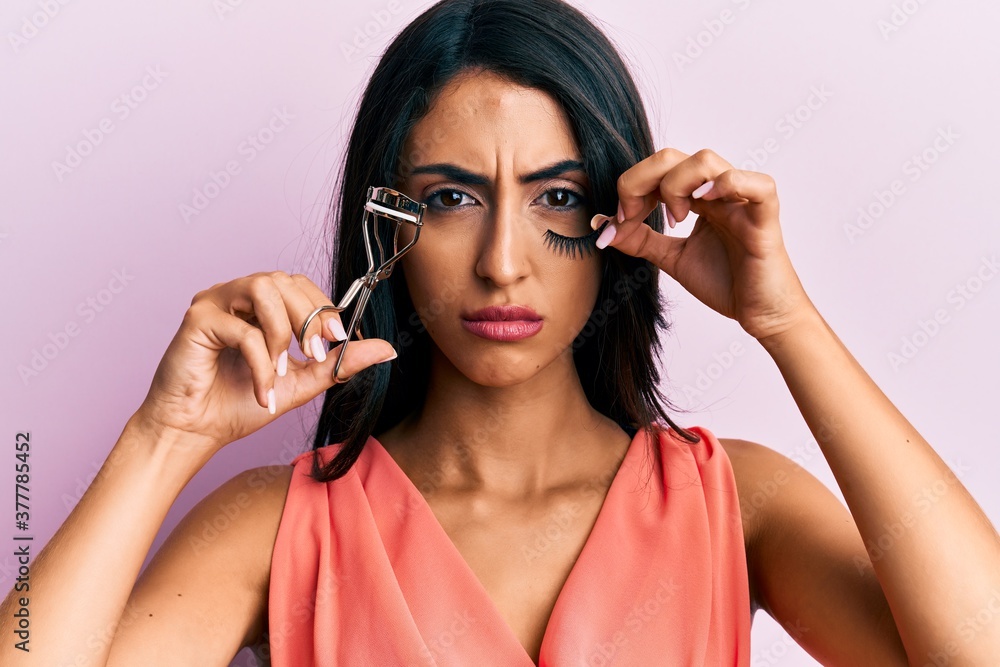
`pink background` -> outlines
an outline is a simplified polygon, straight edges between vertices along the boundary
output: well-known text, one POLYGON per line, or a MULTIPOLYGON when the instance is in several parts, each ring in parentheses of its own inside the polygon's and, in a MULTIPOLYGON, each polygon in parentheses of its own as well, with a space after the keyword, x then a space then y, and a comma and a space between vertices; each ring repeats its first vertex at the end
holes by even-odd
MULTIPOLYGON (((6 0, 0 49, 2 161, 0 165, 0 266, 6 318, 0 354, 3 453, 0 462, 0 498, 13 498, 13 438, 19 429, 32 432, 32 529, 39 549, 65 518, 148 390, 152 374, 195 291, 255 271, 282 269, 324 281, 328 263, 322 216, 360 90, 387 40, 430 3, 411 0, 295 3, 229 0, 147 4, 108 0, 74 2, 6 0), (180 212, 231 160, 240 169, 189 222, 180 212), (94 145, 69 172, 54 167, 81 143, 94 145), (257 133, 271 142, 254 154, 242 143, 257 133), (35 360, 39 372, 22 377, 35 360)), ((999 137, 996 116, 1000 6, 982 1, 931 3, 850 0, 836 5, 743 0, 697 3, 590 0, 574 4, 597 17, 630 61, 644 90, 657 144, 692 152, 708 146, 739 167, 772 174, 778 184, 785 242, 807 291, 834 329, 883 390, 950 464, 995 522, 1000 518, 996 424, 1000 281, 988 262, 1000 248, 1000 230, 993 208, 999 137), (873 210, 871 221, 851 235, 860 208, 873 210), (890 354, 904 355, 906 340, 915 346, 905 364, 892 364, 890 354), (915 170, 913 158, 925 153, 933 162, 915 170)), ((681 424, 702 424, 721 436, 759 441, 797 460, 842 496, 771 359, 736 324, 707 309, 664 274, 675 329, 665 342, 666 391, 693 412, 677 416, 681 424)), ((242 469, 289 459, 309 446, 300 434, 313 425, 316 410, 304 408, 220 452, 185 490, 167 518, 154 549, 198 499, 242 469)), ((815 665, 778 625, 761 612, 753 627, 753 665, 815 665)), ((10 587, 14 558, 0 555, 0 588, 10 587)))

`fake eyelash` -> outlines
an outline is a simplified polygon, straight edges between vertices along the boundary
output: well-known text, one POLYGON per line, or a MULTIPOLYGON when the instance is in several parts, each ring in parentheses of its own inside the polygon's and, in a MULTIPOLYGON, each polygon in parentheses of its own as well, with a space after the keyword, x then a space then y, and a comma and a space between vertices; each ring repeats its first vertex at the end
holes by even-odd
POLYGON ((567 256, 574 259, 592 255, 596 248, 596 240, 607 225, 607 221, 596 230, 584 236, 578 237, 567 237, 547 229, 544 235, 544 241, 553 251, 567 256))
MULTIPOLYGON (((570 237, 559 234, 551 230, 547 230, 543 236, 544 241, 549 248, 555 252, 576 259, 592 255, 596 248, 595 241, 608 223, 607 221, 596 230, 584 236, 578 237, 570 237)), ((463 194, 460 190, 449 188, 442 188, 430 194, 424 202, 429 206, 431 201, 445 192, 452 192, 463 194)), ((585 197, 569 188, 553 188, 546 192, 557 191, 563 191, 571 193, 580 200, 577 207, 585 204, 585 197)), ((574 206, 556 207, 548 207, 554 210, 571 210, 574 206)))

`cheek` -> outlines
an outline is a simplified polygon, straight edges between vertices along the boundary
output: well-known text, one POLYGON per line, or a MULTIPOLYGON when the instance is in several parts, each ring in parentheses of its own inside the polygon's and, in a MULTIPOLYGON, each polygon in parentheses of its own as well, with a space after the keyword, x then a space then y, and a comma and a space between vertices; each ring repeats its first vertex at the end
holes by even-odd
POLYGON ((574 338, 586 329, 588 321, 595 309, 601 306, 596 303, 600 289, 602 274, 602 265, 598 261, 581 281, 576 297, 572 300, 573 310, 569 317, 572 322, 574 338))
POLYGON ((603 258, 599 252, 594 253, 580 257, 567 257, 546 247, 539 249, 539 268, 545 275, 543 282, 547 284, 551 283, 553 288, 557 288, 561 291, 567 291, 575 296, 576 301, 581 301, 585 297, 595 296, 601 280, 603 267, 603 258))
POLYGON ((601 283, 603 266, 600 257, 593 256, 583 259, 571 260, 564 258, 553 259, 549 264, 548 276, 543 282, 548 293, 547 297, 552 307, 552 313, 560 325, 560 337, 573 336, 583 329, 594 307, 601 283))
MULTIPOLYGON (((461 247, 449 248, 443 247, 434 240, 422 246, 425 239, 426 228, 422 233, 417 243, 402 259, 408 289, 414 308, 429 330, 436 330, 435 320, 443 314, 459 308, 460 296, 466 284, 462 277, 467 275, 466 258, 461 247)), ((433 235, 429 234, 425 240, 431 241, 433 235)))
POLYGON ((588 313, 593 309, 599 292, 602 278, 602 265, 600 261, 595 261, 590 267, 582 281, 580 287, 580 295, 586 295, 586 299, 580 299, 582 308, 588 313))
POLYGON ((409 259, 417 270, 443 275, 464 275, 470 262, 475 262, 472 258, 476 241, 468 235, 449 229, 425 226, 421 231, 417 242, 404 257, 404 261, 409 259))

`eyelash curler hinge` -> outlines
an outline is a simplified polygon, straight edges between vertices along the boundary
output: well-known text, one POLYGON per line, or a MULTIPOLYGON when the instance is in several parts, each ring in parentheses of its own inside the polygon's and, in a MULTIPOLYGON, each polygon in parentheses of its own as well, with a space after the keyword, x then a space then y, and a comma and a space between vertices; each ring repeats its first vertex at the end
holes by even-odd
MULTIPOLYGON (((361 335, 359 322, 372 292, 379 281, 389 277, 396 262, 416 244, 423 224, 422 219, 426 206, 391 188, 373 186, 368 188, 362 223, 365 246, 369 266, 366 274, 353 282, 336 306, 324 306, 314 311, 314 315, 323 310, 331 310, 340 313, 358 299, 349 325, 345 330, 349 337, 343 341, 333 375, 338 378, 340 366, 352 332, 361 335), (392 255, 385 260, 385 249, 378 234, 377 223, 378 219, 386 219, 395 225, 392 237, 392 255), (398 247, 399 232, 403 223, 413 225, 414 233, 412 240, 402 248, 398 247), (378 248, 378 258, 373 252, 378 248)), ((304 322, 299 338, 300 345, 304 350, 303 339, 311 317, 304 322)))

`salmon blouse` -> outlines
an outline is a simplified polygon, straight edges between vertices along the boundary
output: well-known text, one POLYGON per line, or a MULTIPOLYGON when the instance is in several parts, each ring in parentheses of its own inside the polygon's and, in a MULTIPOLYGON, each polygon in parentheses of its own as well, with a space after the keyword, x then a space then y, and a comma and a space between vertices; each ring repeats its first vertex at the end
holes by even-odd
MULTIPOLYGON (((354 466, 339 480, 320 484, 309 477, 313 451, 297 455, 271 559, 268 612, 269 647, 272 667, 342 666, 531 667, 535 664, 443 528, 423 496, 378 440, 370 436, 354 466)), ((708 428, 689 427, 702 441, 691 445, 669 428, 656 438, 663 465, 647 450, 653 438, 648 430, 636 431, 610 486, 590 534, 555 603, 540 646, 539 667, 694 665, 748 666, 751 622, 748 575, 741 516, 733 471, 725 450, 708 428)), ((316 449, 325 464, 336 454, 338 444, 316 449)))

